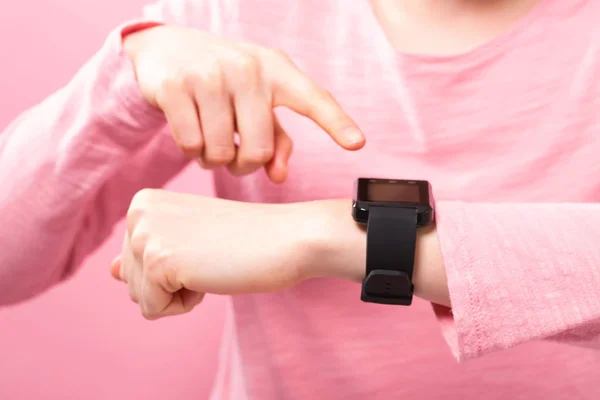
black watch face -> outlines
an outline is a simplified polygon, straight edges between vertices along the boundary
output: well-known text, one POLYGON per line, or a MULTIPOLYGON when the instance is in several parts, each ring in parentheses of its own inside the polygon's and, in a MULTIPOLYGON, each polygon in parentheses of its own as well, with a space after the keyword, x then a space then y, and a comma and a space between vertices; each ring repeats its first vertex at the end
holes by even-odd
POLYGON ((357 182, 356 200, 361 202, 378 203, 411 203, 417 205, 430 205, 430 184, 426 181, 408 180, 372 179, 370 178, 359 178, 357 182))

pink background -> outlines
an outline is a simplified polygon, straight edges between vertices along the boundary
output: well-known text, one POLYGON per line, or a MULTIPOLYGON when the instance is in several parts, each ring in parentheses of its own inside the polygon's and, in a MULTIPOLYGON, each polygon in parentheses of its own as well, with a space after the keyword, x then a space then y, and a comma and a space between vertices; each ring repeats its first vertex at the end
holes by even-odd
MULTIPOLYGON (((114 235, 87 263, 75 278, 30 302, 11 308, 0 308, 0 399, 87 399, 206 399, 214 377, 224 306, 223 298, 208 296, 203 305, 190 315, 148 323, 141 317, 135 304, 129 301, 125 287, 109 278, 108 264, 119 248, 123 227, 118 225, 114 235)), ((67 82, 73 74, 99 47, 108 31, 121 22, 139 14, 144 0, 106 0, 95 2, 71 0, 21 0, 4 2, 0 14, 0 132, 20 112, 36 103, 67 82)), ((169 186, 173 189, 208 194, 211 189, 207 177, 195 168, 189 168, 169 186)))

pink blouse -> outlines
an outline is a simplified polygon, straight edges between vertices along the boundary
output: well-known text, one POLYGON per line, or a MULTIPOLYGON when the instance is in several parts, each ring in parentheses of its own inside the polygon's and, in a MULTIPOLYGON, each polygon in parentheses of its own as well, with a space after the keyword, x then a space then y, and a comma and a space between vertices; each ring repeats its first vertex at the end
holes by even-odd
MULTIPOLYGON (((218 197, 253 202, 286 202, 351 196, 352 181, 358 176, 397 176, 431 180, 437 201, 438 229, 453 307, 452 311, 420 301, 408 308, 361 303, 357 284, 319 278, 279 293, 232 297, 218 380, 213 395, 215 399, 492 399, 600 399, 600 278, 600 33, 600 2, 592 0, 545 0, 505 34, 468 53, 447 58, 397 54, 387 42, 366 1, 276 0, 245 1, 169 0, 148 7, 141 21, 161 21, 191 26, 285 50, 305 72, 331 91, 367 134, 368 145, 359 152, 344 152, 307 120, 284 110, 278 110, 283 126, 296 142, 289 179, 283 186, 270 183, 262 172, 238 179, 219 169, 213 174, 218 197)), ((30 298, 71 275, 111 232, 114 223, 122 218, 134 193, 144 187, 160 187, 184 167, 186 162, 170 138, 164 117, 141 98, 129 61, 121 49, 120 32, 132 22, 113 31, 100 51, 77 74, 68 85, 21 115, 0 136, 0 303, 7 304, 30 298)))

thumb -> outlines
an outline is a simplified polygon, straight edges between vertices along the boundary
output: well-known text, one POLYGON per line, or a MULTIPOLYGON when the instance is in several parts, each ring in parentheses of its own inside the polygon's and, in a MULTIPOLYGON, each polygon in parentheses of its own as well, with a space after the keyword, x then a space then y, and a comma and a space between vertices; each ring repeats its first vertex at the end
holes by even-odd
POLYGON ((110 272, 113 278, 117 280, 122 281, 121 275, 120 274, 121 260, 121 256, 119 255, 111 262, 110 267, 110 272))

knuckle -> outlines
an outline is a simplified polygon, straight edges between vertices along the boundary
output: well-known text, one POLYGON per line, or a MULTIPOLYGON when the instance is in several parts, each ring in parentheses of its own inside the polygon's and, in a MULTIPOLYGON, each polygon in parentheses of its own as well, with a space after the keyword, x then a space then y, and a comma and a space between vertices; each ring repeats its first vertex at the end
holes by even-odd
POLYGON ((158 314, 152 310, 150 310, 145 307, 141 307, 141 313, 143 317, 147 320, 151 321, 156 319, 158 318, 158 314))
POLYGON ((248 173, 247 168, 245 168, 237 163, 232 163, 227 166, 228 171, 234 176, 242 176, 248 173))
POLYGON ((181 289, 181 270, 176 263, 170 262, 163 263, 161 278, 161 284, 168 292, 174 293, 181 289))
POLYGON ((205 60, 202 66, 198 75, 201 79, 203 83, 214 81, 220 81, 222 76, 222 67, 220 62, 216 57, 212 57, 205 60))
POLYGON ((181 65, 168 72, 163 80, 162 84, 165 90, 172 92, 173 91, 178 91, 186 87, 190 75, 190 70, 188 66, 181 65))
POLYGON ((270 50, 270 53, 273 57, 278 59, 287 63, 292 63, 292 59, 291 58, 284 50, 277 48, 270 50))
POLYGON ((281 146, 281 147, 290 153, 293 152, 294 148, 294 144, 292 140, 289 136, 285 135, 280 139, 282 143, 281 146))
POLYGON ((212 83, 221 81, 221 69, 218 60, 210 58, 203 62, 201 66, 188 67, 188 66, 178 68, 164 76, 158 83, 155 96, 158 104, 163 104, 173 95, 180 92, 189 92, 194 88, 202 88, 212 83))
POLYGON ((138 259, 142 258, 146 250, 147 244, 150 239, 150 235, 148 231, 142 227, 138 226, 134 228, 130 238, 130 244, 131 250, 135 258, 138 259))
POLYGON ((154 189, 145 188, 136 192, 133 197, 131 201, 129 209, 133 212, 138 212, 144 210, 149 204, 154 196, 155 192, 154 189))
POLYGON ((132 202, 127 212, 126 218, 128 231, 130 235, 143 217, 145 212, 145 208, 138 203, 135 204, 132 202))
POLYGON ((223 79, 220 72, 218 73, 207 73, 201 78, 199 78, 200 83, 196 85, 199 93, 204 95, 205 98, 213 100, 215 96, 221 95, 225 92, 225 88, 223 83, 223 79))
POLYGON ((144 276, 151 285, 158 285, 173 293, 180 289, 180 269, 176 263, 172 262, 171 251, 161 245, 158 241, 155 240, 148 243, 144 252, 142 260, 143 267, 145 272, 144 276))
POLYGON ((160 241, 154 240, 152 241, 148 241, 144 249, 142 257, 142 263, 144 270, 148 272, 148 279, 156 279, 157 276, 162 273, 163 267, 167 265, 168 257, 168 252, 161 246, 160 241))
POLYGON ((242 155, 240 160, 242 163, 255 165, 260 164, 260 165, 264 164, 268 162, 272 159, 274 151, 272 147, 258 147, 256 148, 250 149, 242 155))
POLYGON ((162 79, 159 86, 160 91, 165 94, 170 94, 179 90, 183 87, 183 82, 180 75, 174 74, 173 75, 169 75, 162 79))
POLYGON ((154 189, 142 189, 135 194, 132 199, 126 215, 127 224, 128 230, 130 233, 134 231, 146 214, 149 206, 151 202, 154 195, 154 189))
POLYGON ((325 90, 321 88, 317 85, 309 78, 303 77, 298 83, 297 89, 303 96, 314 99, 319 100, 323 99, 327 94, 325 90))
POLYGON ((191 88, 201 87, 205 82, 202 75, 194 71, 195 72, 188 72, 183 75, 181 79, 180 89, 189 92, 191 88))
POLYGON ((321 101, 326 102, 330 102, 337 103, 332 93, 328 90, 318 87, 317 87, 316 91, 316 95, 321 101))
POLYGON ((334 98, 331 92, 319 86, 315 83, 308 79, 304 84, 303 89, 308 93, 320 104, 332 102, 334 98))
POLYGON ((203 92, 214 93, 220 93, 223 88, 223 71, 219 61, 213 57, 204 61, 202 65, 199 66, 197 70, 188 74, 186 84, 188 88, 195 88, 203 92))
POLYGON ((155 97, 158 104, 161 105, 166 103, 171 96, 180 91, 183 90, 184 84, 181 76, 176 75, 172 75, 162 79, 158 85, 156 89, 156 93, 155 97))
POLYGON ((186 157, 191 158, 195 158, 202 153, 204 146, 203 140, 201 140, 193 144, 188 143, 181 140, 175 139, 179 147, 186 157))
POLYGON ((128 294, 131 301, 135 303, 139 303, 139 300, 135 291, 130 285, 129 287, 128 294))
POLYGON ((209 146, 205 152, 205 159, 207 163, 212 164, 221 165, 230 163, 235 157, 235 148, 231 146, 216 145, 216 146, 209 146))
POLYGON ((251 73, 257 71, 260 65, 258 58, 251 54, 243 52, 237 55, 236 60, 236 64, 238 69, 243 72, 247 73, 251 73))

